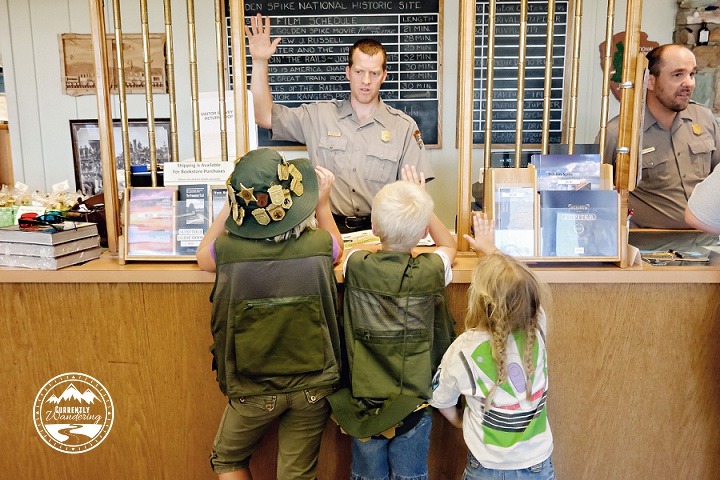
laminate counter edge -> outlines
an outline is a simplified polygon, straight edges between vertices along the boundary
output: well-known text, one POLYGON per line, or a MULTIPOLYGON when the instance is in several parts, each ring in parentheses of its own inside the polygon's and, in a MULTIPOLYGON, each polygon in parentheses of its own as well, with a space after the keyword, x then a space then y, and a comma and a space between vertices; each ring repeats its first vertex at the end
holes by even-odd
MULTIPOLYGON (((81 265, 68 267, 55 271, 0 267, 0 283, 210 283, 214 282, 215 274, 202 271, 192 262, 129 262, 122 266, 115 257, 105 252, 99 259, 81 265)), ((720 266, 654 267, 645 265, 622 269, 613 264, 584 265, 580 264, 530 264, 542 280, 552 284, 584 284, 691 283, 711 284, 720 283, 720 266)), ((459 255, 453 270, 453 283, 466 284, 470 282, 472 270, 476 262, 475 257, 459 255)), ((342 270, 340 266, 335 268, 338 281, 342 282, 342 270)))

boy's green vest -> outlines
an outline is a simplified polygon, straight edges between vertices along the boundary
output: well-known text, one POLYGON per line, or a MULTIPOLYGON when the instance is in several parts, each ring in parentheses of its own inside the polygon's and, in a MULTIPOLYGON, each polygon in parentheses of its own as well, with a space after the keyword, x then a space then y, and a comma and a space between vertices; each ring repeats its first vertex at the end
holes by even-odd
POLYGON ((213 306, 211 326, 214 342, 211 348, 220 389, 230 398, 264 394, 276 394, 335 384, 339 380, 340 362, 340 343, 337 321, 337 289, 332 256, 332 237, 324 230, 307 230, 298 237, 279 243, 266 240, 250 240, 225 234, 215 241, 216 279, 211 299, 213 306))
POLYGON ((431 381, 444 353, 455 337, 453 320, 446 299, 443 260, 435 253, 421 254, 414 258, 410 253, 382 251, 375 252, 356 252, 349 257, 346 268, 344 298, 344 327, 350 374, 350 388, 344 388, 329 397, 335 417, 342 429, 353 437, 364 438, 382 433, 397 425, 432 396, 431 381))

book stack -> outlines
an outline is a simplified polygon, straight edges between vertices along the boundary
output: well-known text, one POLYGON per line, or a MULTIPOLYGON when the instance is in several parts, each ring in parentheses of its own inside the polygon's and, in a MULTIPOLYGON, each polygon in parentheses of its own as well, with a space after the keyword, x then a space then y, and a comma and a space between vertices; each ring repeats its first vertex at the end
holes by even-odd
POLYGON ((17 225, 8 226, 0 228, 0 266, 19 267, 48 270, 56 270, 71 265, 82 263, 99 257, 101 252, 100 241, 97 224, 93 223, 65 222, 57 226, 60 230, 48 225, 40 225, 29 228, 21 228, 17 225))

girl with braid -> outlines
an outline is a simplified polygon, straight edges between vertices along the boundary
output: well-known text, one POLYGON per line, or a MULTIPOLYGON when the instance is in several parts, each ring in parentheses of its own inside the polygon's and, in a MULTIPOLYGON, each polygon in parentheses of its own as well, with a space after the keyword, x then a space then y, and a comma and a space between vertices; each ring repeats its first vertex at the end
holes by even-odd
POLYGON ((455 426, 462 429, 469 453, 462 480, 509 479, 555 480, 551 458, 553 439, 547 417, 546 404, 548 385, 545 312, 542 307, 549 302, 548 287, 525 265, 502 253, 493 245, 494 226, 483 214, 473 218, 475 236, 464 235, 480 258, 472 276, 465 325, 466 331, 457 338, 446 352, 434 378, 432 404, 455 426), (456 408, 460 395, 466 397, 463 410, 456 408))

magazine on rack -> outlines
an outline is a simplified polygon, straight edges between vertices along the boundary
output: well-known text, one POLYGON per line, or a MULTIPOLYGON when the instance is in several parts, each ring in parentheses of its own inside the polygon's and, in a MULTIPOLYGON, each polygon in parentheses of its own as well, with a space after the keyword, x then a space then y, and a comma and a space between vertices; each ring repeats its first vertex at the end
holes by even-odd
POLYGON ((498 249, 507 254, 513 256, 526 257, 535 256, 535 208, 537 195, 533 187, 511 186, 500 186, 495 193, 495 242, 498 249))
POLYGON ((576 191, 540 191, 541 226, 541 256, 572 257, 585 257, 589 256, 608 257, 618 257, 618 193, 614 190, 580 190, 576 191))
POLYGON ((174 236, 177 187, 130 188, 127 207, 127 255, 132 256, 159 256, 175 254, 175 243, 174 236))
POLYGON ((177 222, 176 253, 180 255, 195 255, 200 242, 210 226, 210 215, 209 188, 207 184, 200 184, 196 185, 178 185, 177 222))
POLYGON ((576 154, 572 155, 552 154, 541 155, 537 154, 532 156, 532 163, 537 170, 538 191, 549 190, 562 190, 567 191, 588 189, 595 190, 600 190, 600 154, 576 154))

